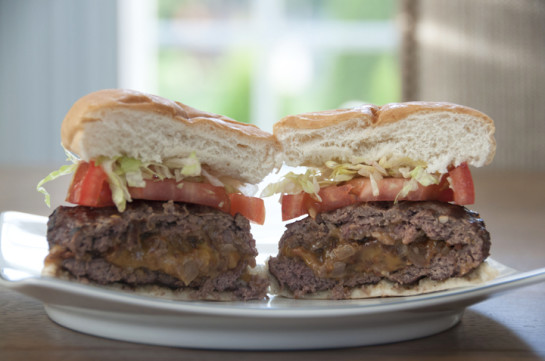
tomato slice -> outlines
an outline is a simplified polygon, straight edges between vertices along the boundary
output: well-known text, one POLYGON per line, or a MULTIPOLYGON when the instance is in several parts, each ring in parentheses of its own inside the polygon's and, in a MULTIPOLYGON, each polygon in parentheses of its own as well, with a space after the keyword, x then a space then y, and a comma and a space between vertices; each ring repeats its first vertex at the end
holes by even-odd
POLYGON ((423 186, 419 184, 416 190, 409 192, 405 197, 398 196, 406 182, 405 178, 384 178, 376 183, 380 194, 373 195, 370 178, 355 178, 342 185, 335 185, 322 188, 319 193, 322 202, 313 199, 311 195, 303 192, 294 195, 284 194, 281 199, 282 207, 282 220, 286 221, 307 214, 314 216, 319 213, 333 210, 360 202, 405 200, 410 201, 417 201, 436 200, 446 202, 453 202, 460 205, 472 204, 474 200, 474 187, 470 171, 466 163, 465 163, 449 171, 448 175, 443 176, 438 185, 423 186), (450 179, 450 188, 449 183, 448 178, 450 179))
MULTIPOLYGON (((263 199, 245 196, 241 194, 227 194, 224 187, 220 187, 205 183, 189 182, 185 181, 177 182, 171 179, 164 180, 146 180, 146 186, 142 188, 138 187, 129 187, 129 193, 133 199, 140 199, 166 201, 170 200, 203 205, 212 207, 233 215, 239 213, 251 221, 263 225, 265 218, 265 209, 263 199)), ((100 166, 96 166, 94 162, 81 162, 78 166, 69 189, 66 201, 70 203, 94 207, 113 206, 112 196, 108 181, 107 175, 100 166)))
POLYGON ((209 206, 234 215, 239 213, 249 220, 259 224, 264 224, 265 218, 265 209, 263 200, 255 197, 248 197, 241 194, 227 194, 224 188, 205 183, 189 182, 185 181, 177 182, 171 179, 166 179, 161 181, 147 180, 144 188, 130 187, 129 190, 132 198, 137 199, 158 200, 165 201, 170 200, 181 202, 191 203, 209 206))
POLYGON ((96 207, 113 206, 111 191, 107 180, 107 176, 102 167, 96 166, 94 162, 81 162, 78 166, 70 185, 66 201, 75 204, 96 207))
POLYGON ((230 208, 230 203, 229 198, 224 188, 205 183, 189 182, 185 181, 177 182, 172 179, 166 179, 162 180, 146 180, 146 187, 129 187, 129 193, 133 199, 139 199, 165 201, 172 200, 178 202, 185 202, 209 206, 223 211, 228 213, 230 208))
POLYGON ((403 200, 414 201, 435 200, 452 201, 452 193, 448 188, 445 177, 443 177, 439 185, 435 185, 425 186, 418 184, 416 189, 403 196, 398 196, 405 184, 406 179, 400 178, 385 178, 377 182, 377 186, 379 190, 379 194, 375 196, 372 191, 371 181, 367 178, 355 178, 348 182, 353 188, 352 192, 357 195, 357 201, 363 202, 378 201, 393 201, 397 199, 399 201, 403 200))
POLYGON ((331 186, 323 188, 318 193, 321 199, 321 202, 313 198, 310 194, 303 192, 296 194, 283 194, 281 198, 282 212, 282 220, 285 221, 307 214, 314 216, 319 213, 341 208, 357 202, 357 197, 352 192, 353 186, 348 184, 340 186, 331 186))
POLYGON ((297 194, 281 194, 281 202, 282 220, 285 221, 298 217, 305 214, 309 213, 309 208, 305 206, 305 202, 307 198, 311 198, 306 192, 301 192, 297 194))
POLYGON ((326 187, 320 190, 319 195, 322 200, 320 203, 319 210, 323 212, 336 209, 344 207, 357 202, 357 196, 353 192, 353 185, 349 184, 338 186, 334 186, 326 187))
POLYGON ((461 205, 467 205, 475 203, 475 194, 474 185, 470 170, 466 162, 461 164, 461 165, 449 171, 450 185, 452 189, 453 195, 453 199, 454 203, 461 205))
POLYGON ((234 193, 229 195, 230 203, 230 214, 234 216, 239 213, 249 220, 261 225, 263 225, 265 220, 265 210, 264 201, 260 198, 252 197, 248 197, 241 194, 234 193))

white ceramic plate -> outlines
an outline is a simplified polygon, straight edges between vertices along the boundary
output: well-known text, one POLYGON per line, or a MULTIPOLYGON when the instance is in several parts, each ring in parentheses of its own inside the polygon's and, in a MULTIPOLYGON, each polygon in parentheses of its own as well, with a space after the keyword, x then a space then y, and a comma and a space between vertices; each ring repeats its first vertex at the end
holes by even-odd
MULTIPOLYGON (((220 303, 216 302, 182 302, 141 296, 53 279, 40 276, 43 259, 47 253, 46 232, 46 218, 17 212, 5 212, 0 217, 0 285, 43 301, 47 313, 52 320, 73 330, 113 339, 159 345, 212 349, 265 350, 312 349, 358 346, 394 342, 428 336, 452 327, 460 320, 466 307, 498 294, 545 280, 545 268, 522 273, 492 261, 494 266, 501 270, 497 279, 482 285, 412 297, 341 301, 291 300, 272 296, 266 301, 220 303)), ((262 258, 276 251, 276 245, 266 243, 261 250, 262 258)))

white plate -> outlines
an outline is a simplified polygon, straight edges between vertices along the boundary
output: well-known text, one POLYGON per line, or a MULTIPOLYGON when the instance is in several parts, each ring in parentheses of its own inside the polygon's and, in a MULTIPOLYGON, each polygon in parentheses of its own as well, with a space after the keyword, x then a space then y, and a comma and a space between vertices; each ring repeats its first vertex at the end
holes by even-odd
MULTIPOLYGON (((407 340, 431 335, 454 326, 461 318, 466 307, 509 290, 545 281, 545 268, 523 273, 494 262, 500 270, 500 277, 483 285, 410 297, 342 301, 292 300, 272 296, 266 301, 220 303, 216 302, 182 302, 141 296, 39 276, 43 259, 47 253, 46 232, 46 218, 17 212, 5 212, 0 217, 0 285, 43 301, 47 313, 52 320, 73 330, 113 339, 159 345, 213 349, 266 350, 313 349, 369 345, 407 340)), ((262 257, 268 252, 275 252, 275 247, 262 250, 262 257)))

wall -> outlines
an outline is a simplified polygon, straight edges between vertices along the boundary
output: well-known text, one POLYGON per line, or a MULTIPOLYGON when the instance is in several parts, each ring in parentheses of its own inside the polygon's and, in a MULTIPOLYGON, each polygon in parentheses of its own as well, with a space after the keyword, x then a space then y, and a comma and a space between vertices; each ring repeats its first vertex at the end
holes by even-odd
POLYGON ((545 2, 540 0, 509 1, 505 0, 422 0, 418 1, 408 0, 404 2, 405 23, 404 50, 404 96, 406 100, 420 100, 448 101, 464 104, 483 111, 496 121, 497 155, 490 168, 537 171, 545 171, 545 2))
POLYGON ((58 166, 65 158, 60 143, 60 125, 66 112, 74 101, 83 95, 95 90, 117 86, 117 2, 108 0, 26 0, 20 1, 0 0, 0 165, 33 165, 46 163, 58 166))

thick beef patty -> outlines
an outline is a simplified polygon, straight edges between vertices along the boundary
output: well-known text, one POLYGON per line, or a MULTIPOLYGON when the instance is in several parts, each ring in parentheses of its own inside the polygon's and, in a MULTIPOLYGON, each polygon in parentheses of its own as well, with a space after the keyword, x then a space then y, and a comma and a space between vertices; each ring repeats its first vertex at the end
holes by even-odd
POLYGON ((409 286, 425 277, 435 280, 444 280, 451 277, 463 276, 478 267, 489 254, 490 236, 478 214, 460 206, 441 202, 373 202, 354 205, 318 215, 315 219, 308 217, 290 224, 280 240, 278 256, 269 259, 269 270, 282 288, 292 292, 296 298, 308 293, 329 290, 338 298, 342 298, 348 289, 357 286, 376 283, 383 279, 402 285, 409 286))
POLYGON ((127 209, 120 214, 115 207, 94 208, 81 206, 57 208, 49 218, 47 236, 50 252, 45 261, 46 266, 53 264, 56 268, 67 272, 78 280, 104 285, 118 283, 132 286, 157 285, 175 289, 194 290, 197 298, 203 298, 210 292, 233 292, 239 299, 259 299, 265 297, 268 285, 266 278, 248 274, 247 267, 254 267, 257 253, 248 220, 240 215, 233 216, 208 207, 189 204, 169 202, 135 201, 127 204, 127 209))

